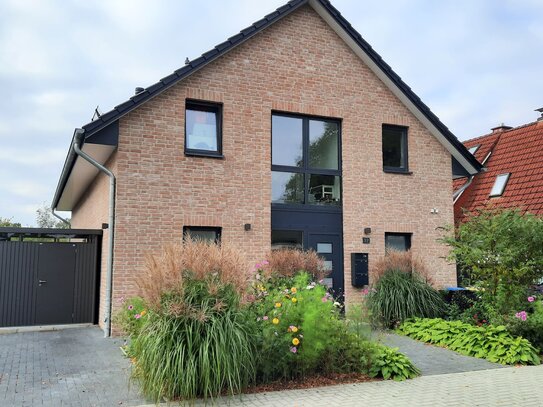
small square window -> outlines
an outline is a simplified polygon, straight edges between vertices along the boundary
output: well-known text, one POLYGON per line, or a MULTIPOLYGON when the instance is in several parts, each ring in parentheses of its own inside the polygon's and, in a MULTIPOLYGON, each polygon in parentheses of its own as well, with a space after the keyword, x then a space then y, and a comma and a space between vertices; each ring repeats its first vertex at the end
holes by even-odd
POLYGON ((221 235, 221 227, 203 227, 189 226, 185 226, 183 229, 184 238, 191 238, 195 240, 200 240, 210 242, 220 243, 221 235))
POLYGON ((185 113, 185 153, 188 155, 193 155, 217 157, 222 157, 222 107, 220 104, 204 102, 187 101, 185 113))
POLYGON ((495 197, 500 196, 503 194, 509 178, 511 174, 509 173, 504 173, 506 174, 501 174, 497 176, 494 184, 490 193, 490 197, 495 197))
POLYGON ((388 125, 383 125, 382 130, 382 142, 383 164, 383 170, 386 172, 393 172, 408 173, 408 157, 407 134, 407 128, 398 126, 388 125))
POLYGON ((410 250, 411 246, 411 233, 385 233, 385 251, 391 250, 402 251, 406 251, 410 250))

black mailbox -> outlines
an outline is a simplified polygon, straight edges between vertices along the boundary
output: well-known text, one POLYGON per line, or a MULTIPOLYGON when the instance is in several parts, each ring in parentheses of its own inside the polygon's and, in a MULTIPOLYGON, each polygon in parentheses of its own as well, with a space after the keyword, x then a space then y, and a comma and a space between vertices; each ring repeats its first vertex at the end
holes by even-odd
POLYGON ((351 274, 352 286, 357 287, 362 287, 369 284, 368 267, 368 253, 351 253, 351 274))

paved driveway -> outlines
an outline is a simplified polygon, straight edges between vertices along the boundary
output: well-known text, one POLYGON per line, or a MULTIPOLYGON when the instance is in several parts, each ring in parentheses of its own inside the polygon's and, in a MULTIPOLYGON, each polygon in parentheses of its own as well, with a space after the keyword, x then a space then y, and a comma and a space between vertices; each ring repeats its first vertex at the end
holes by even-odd
POLYGON ((96 327, 87 327, 48 332, 32 332, 0 335, 0 406, 86 406, 132 406, 149 403, 138 396, 136 386, 129 386, 128 380, 130 365, 129 361, 122 357, 119 348, 123 341, 117 339, 104 339, 102 331, 96 327))

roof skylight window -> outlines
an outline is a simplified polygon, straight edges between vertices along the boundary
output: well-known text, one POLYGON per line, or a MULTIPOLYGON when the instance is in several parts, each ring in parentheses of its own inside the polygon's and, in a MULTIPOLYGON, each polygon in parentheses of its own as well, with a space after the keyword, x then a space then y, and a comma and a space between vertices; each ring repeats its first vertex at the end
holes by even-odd
POLYGON ((480 145, 475 145, 477 146, 470 147, 468 150, 473 156, 478 149, 479 149, 480 145))
POLYGON ((494 197, 501 196, 503 193, 506 185, 511 174, 509 173, 504 173, 506 174, 501 174, 497 176, 494 184, 490 193, 490 197, 494 197))

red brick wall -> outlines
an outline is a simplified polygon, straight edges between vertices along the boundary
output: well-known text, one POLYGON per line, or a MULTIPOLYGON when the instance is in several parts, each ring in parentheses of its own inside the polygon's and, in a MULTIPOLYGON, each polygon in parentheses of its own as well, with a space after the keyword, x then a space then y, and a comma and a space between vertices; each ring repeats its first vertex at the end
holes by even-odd
MULTIPOLYGON (((159 249, 162 244, 182 240, 182 226, 222 226, 222 240, 234 242, 244 249, 251 260, 260 261, 270 248, 271 194, 271 111, 276 110, 342 118, 342 130, 345 285, 348 302, 358 297, 350 285, 350 252, 370 253, 370 264, 384 254, 384 232, 413 232, 412 249, 422 256, 434 274, 437 285, 449 285, 455 283, 455 267, 444 260, 447 249, 435 240, 441 235, 436 228, 453 223, 453 215, 450 155, 385 86, 310 7, 305 6, 121 119, 119 145, 116 159, 118 168, 117 219, 114 289, 114 298, 136 294, 135 277, 142 271, 144 254, 159 249), (223 102, 223 159, 187 157, 183 154, 185 98, 223 102), (383 123, 409 126, 409 165, 412 175, 385 174, 382 170, 381 127, 383 123), (363 227, 372 227, 371 244, 362 245, 363 227), (254 226, 250 232, 244 231, 245 222, 254 226), (434 207, 440 211, 437 215, 429 214, 434 207)), ((100 198, 107 202, 107 195, 100 198)))

